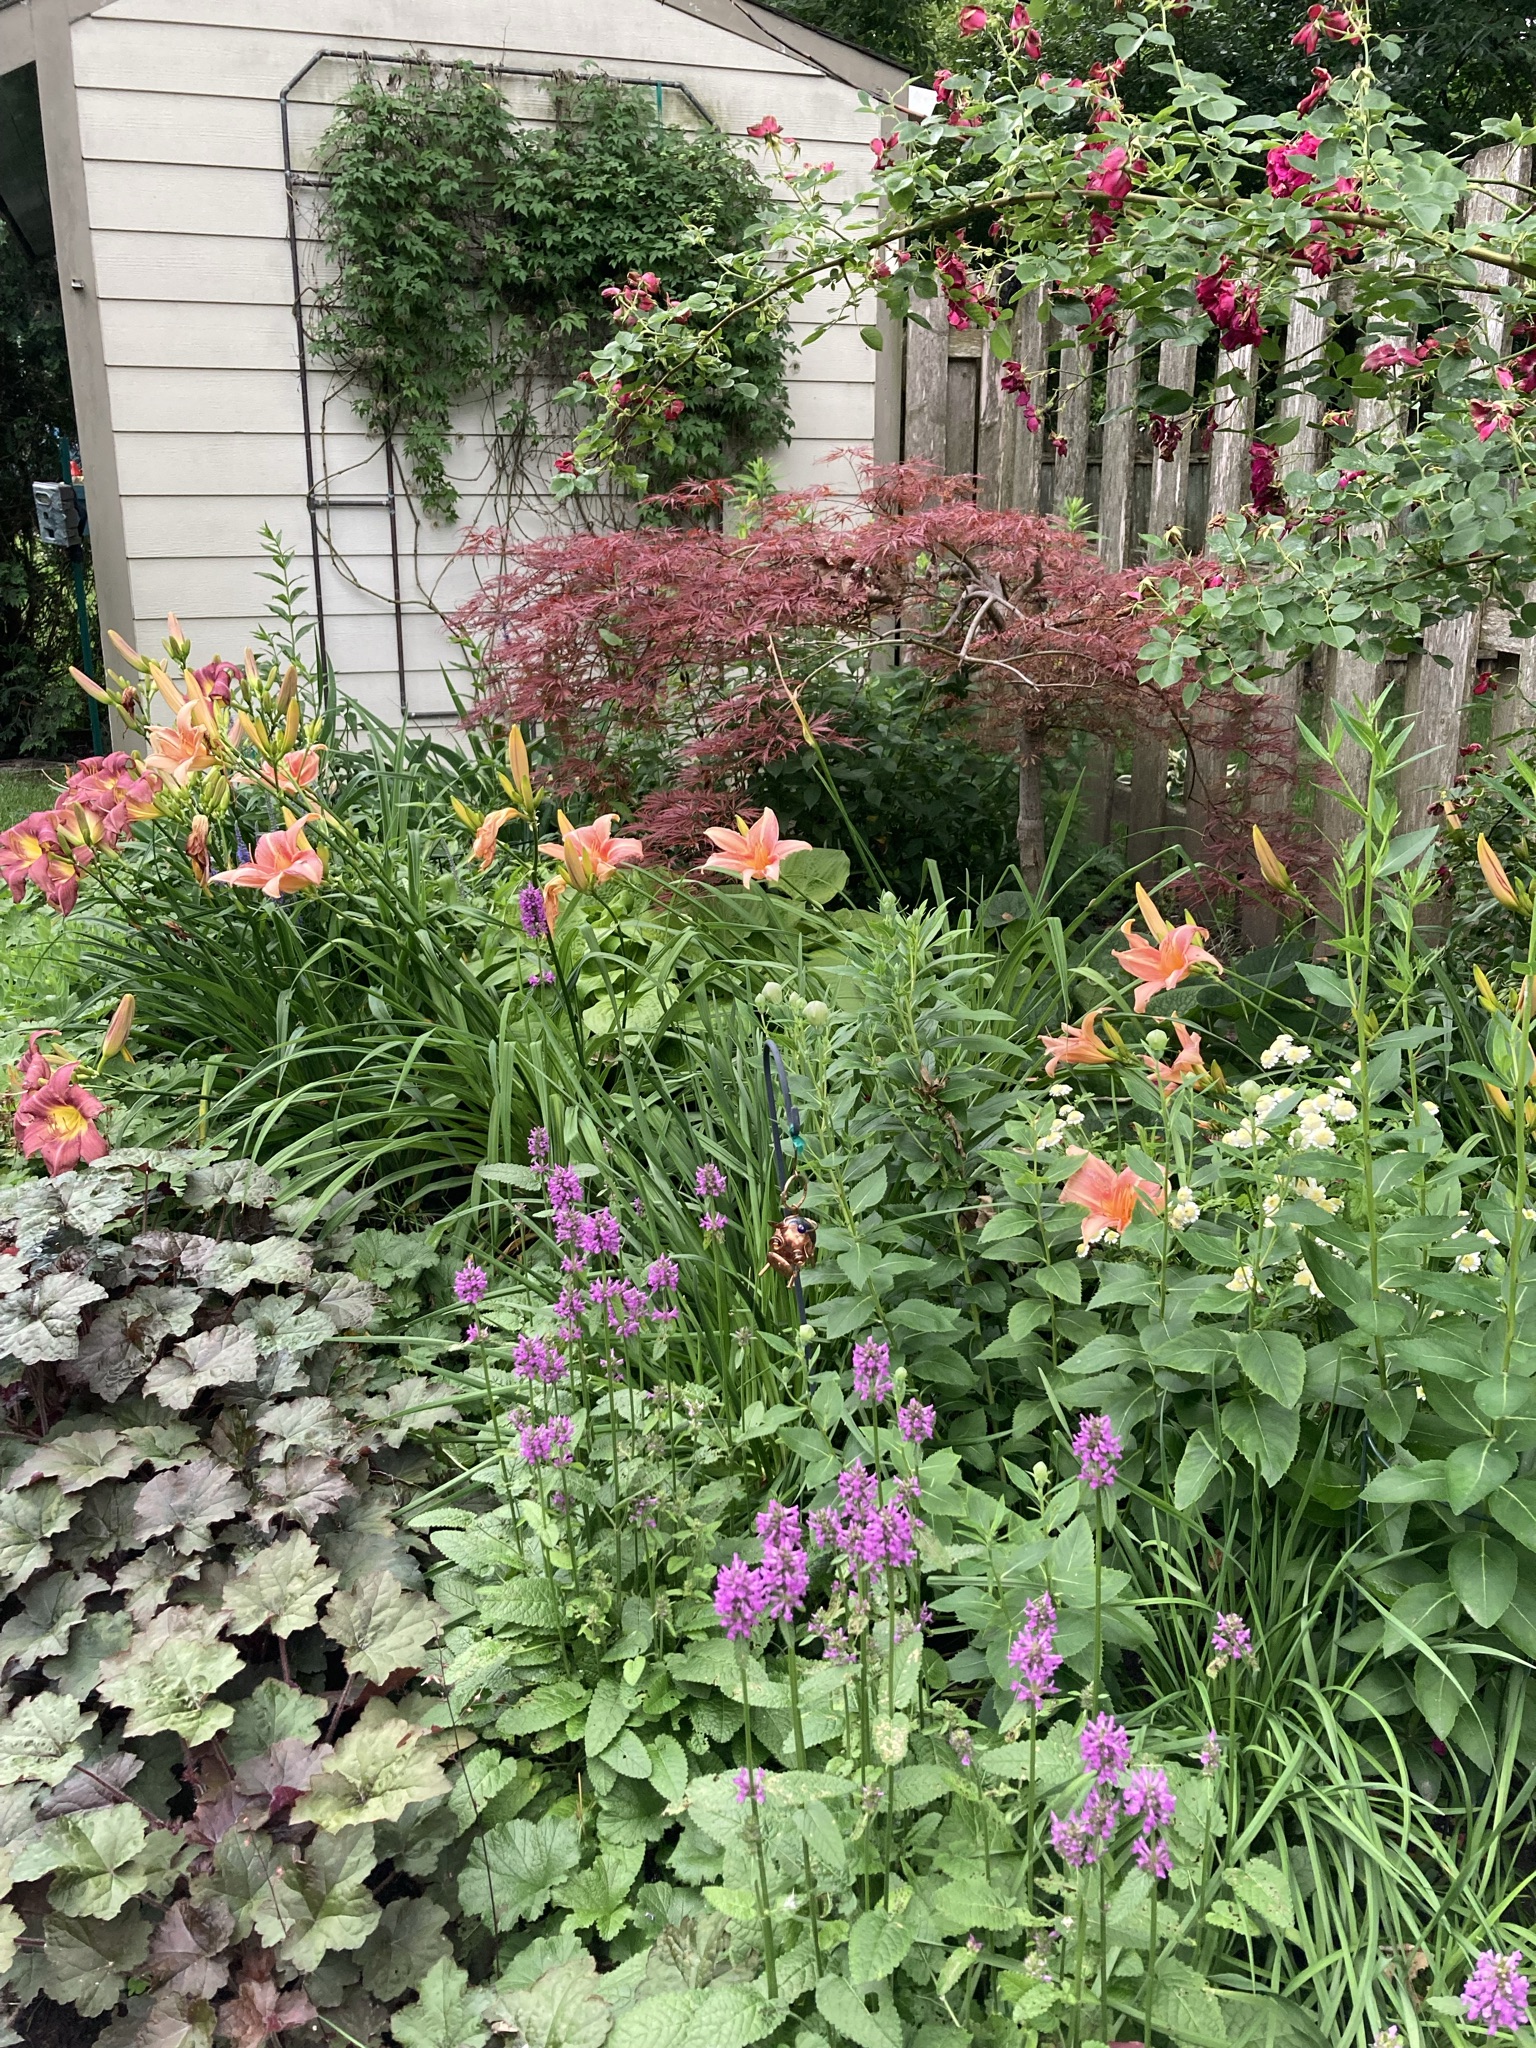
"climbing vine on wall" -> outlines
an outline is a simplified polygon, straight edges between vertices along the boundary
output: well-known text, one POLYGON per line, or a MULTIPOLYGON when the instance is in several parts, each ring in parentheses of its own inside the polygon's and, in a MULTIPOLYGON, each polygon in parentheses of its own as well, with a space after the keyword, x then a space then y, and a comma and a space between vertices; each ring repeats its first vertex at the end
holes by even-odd
MULTIPOLYGON (((469 398, 487 397, 513 470, 521 467, 538 399, 589 359, 612 319, 603 291, 636 270, 654 272, 673 299, 683 298, 715 270, 716 258, 753 240, 768 200, 767 188, 722 135, 663 126, 650 91, 589 74, 552 81, 553 126, 518 126, 494 77, 467 66, 422 62, 382 77, 366 71, 340 102, 315 166, 328 180, 320 232, 335 273, 319 291, 311 333, 315 349, 350 377, 357 409, 370 433, 395 440, 424 511, 441 522, 454 518, 458 497, 447 472, 453 408, 469 398)), ((756 327, 734 345, 734 378, 694 392, 652 463, 651 483, 660 489, 690 476, 722 475, 783 439, 788 423, 785 385, 787 329, 756 327)))

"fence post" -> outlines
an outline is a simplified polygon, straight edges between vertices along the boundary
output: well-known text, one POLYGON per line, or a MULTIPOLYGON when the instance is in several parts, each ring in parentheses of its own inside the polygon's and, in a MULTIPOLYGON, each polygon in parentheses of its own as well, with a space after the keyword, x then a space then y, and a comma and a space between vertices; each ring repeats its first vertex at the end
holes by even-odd
MULTIPOLYGON (((1130 320, 1112 342, 1107 359, 1101 449, 1098 533, 1098 552, 1103 565, 1118 572, 1130 562, 1139 366, 1134 320, 1130 320)), ((1085 763, 1082 790, 1084 831, 1091 843, 1107 846, 1111 841, 1116 785, 1116 745, 1111 737, 1091 739, 1085 763)))
POLYGON ((904 429, 904 451, 906 460, 926 462, 942 473, 945 467, 948 393, 948 329, 930 327, 917 320, 908 320, 906 343, 906 403, 904 429))
MULTIPOLYGON (((1134 864, 1162 851, 1167 808, 1168 741, 1165 734, 1148 734, 1134 742, 1128 825, 1128 855, 1134 864)), ((1187 414, 1185 430, 1169 459, 1154 458, 1149 526, 1155 537, 1184 524, 1187 504, 1191 418, 1187 414)), ((1159 382, 1168 388, 1193 391, 1197 350, 1194 344, 1164 342, 1159 352, 1159 382)))
MULTIPOLYGON (((1043 428, 1031 432, 1024 423, 1023 408, 1013 403, 1004 414, 1002 462, 1004 480, 1001 503, 1008 508, 1031 514, 1040 511, 1043 428)), ((1043 296, 1038 288, 1020 299, 1014 311, 1014 356, 1029 381, 1031 400, 1038 414, 1044 415, 1048 402, 1048 329, 1039 316, 1043 296)))
MULTIPOLYGON (((1256 348, 1249 346, 1236 351, 1219 351, 1216 378, 1218 396, 1213 407, 1206 526, 1207 534, 1247 502, 1251 492, 1250 449, 1255 408, 1256 348), (1222 389, 1226 378, 1236 381, 1239 387, 1222 389)), ((1189 857, 1209 857, 1208 839, 1212 817, 1227 804, 1230 749, 1226 740, 1190 737, 1190 770, 1186 800, 1189 857)))
POLYGON ((1059 349, 1057 431, 1066 446, 1055 453, 1051 512, 1061 518, 1068 498, 1082 499, 1086 495, 1092 399, 1093 348, 1088 344, 1067 339, 1059 349))

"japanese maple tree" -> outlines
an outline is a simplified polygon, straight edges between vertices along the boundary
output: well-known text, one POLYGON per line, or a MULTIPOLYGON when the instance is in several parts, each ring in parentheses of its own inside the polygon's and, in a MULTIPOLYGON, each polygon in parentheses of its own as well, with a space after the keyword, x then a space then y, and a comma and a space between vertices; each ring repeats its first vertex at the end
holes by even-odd
POLYGON ((737 505, 730 485, 703 486, 667 500, 679 515, 713 499, 727 516, 616 532, 552 536, 514 545, 498 533, 473 536, 471 547, 511 562, 458 614, 457 627, 482 643, 486 683, 473 715, 482 721, 541 721, 558 750, 563 785, 633 807, 636 827, 652 847, 691 854, 707 828, 751 808, 754 775, 804 748, 834 746, 844 737, 822 701, 829 678, 899 660, 939 682, 937 717, 964 722, 982 746, 1019 763, 1019 859, 1025 875, 1039 875, 1044 853, 1040 758, 1074 732, 1121 735, 1179 710, 1136 673, 1145 639, 1167 608, 1166 577, 1105 570, 1086 540, 1050 518, 979 508, 970 479, 942 478, 920 465, 868 468, 855 501, 787 492, 737 505))

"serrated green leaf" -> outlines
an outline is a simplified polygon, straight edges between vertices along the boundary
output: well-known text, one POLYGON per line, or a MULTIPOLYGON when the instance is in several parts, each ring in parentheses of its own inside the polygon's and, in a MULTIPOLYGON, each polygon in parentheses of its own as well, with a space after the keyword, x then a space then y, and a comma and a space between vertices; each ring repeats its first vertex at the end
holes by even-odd
POLYGON ((323 1565, 317 1547, 307 1535, 296 1532, 254 1554, 225 1584, 223 1602, 234 1635, 249 1635, 264 1627, 284 1639, 298 1630, 316 1625, 319 1602, 337 1586, 337 1574, 323 1565))
POLYGON ((61 1783, 84 1754, 80 1738, 93 1724, 74 1699, 45 1692, 21 1700, 0 1715, 0 1787, 31 1781, 51 1786, 61 1783))
POLYGON ((449 1781, 425 1742, 425 1730, 400 1716, 386 1699, 370 1699, 359 1721, 338 1743, 328 1767, 315 1776, 292 1810, 296 1822, 331 1832, 368 1823, 397 1820, 409 1805, 448 1797, 449 1781))
POLYGON ((248 1697, 237 1704, 225 1748, 231 1762, 237 1765, 267 1751, 277 1742, 291 1738, 309 1744, 328 1709, 324 1698, 271 1679, 262 1681, 248 1697))
POLYGON ((1286 1408, 1293 1408, 1301 1401, 1306 1379, 1306 1355, 1300 1339, 1293 1335, 1276 1331, 1238 1333, 1232 1340, 1243 1373, 1259 1391, 1286 1408))
POLYGON ((608 1675, 597 1683, 587 1715, 584 1738, 588 1758, 600 1755, 607 1750, 627 1721, 637 1701, 636 1693, 608 1675))
POLYGON ((628 1922, 631 1915, 629 1901, 646 1848, 642 1844, 604 1849, 594 1862, 565 1881, 554 1894, 555 1902, 567 1909, 566 1927, 574 1929, 592 1926, 603 1941, 611 1941, 628 1922))
POLYGON ((449 1917, 446 1908, 421 1896, 395 1899, 388 1904, 359 1957, 363 1983, 370 1996, 390 2006, 407 1991, 422 1985, 435 1964, 451 1955, 451 1943, 444 1931, 449 1917))
POLYGON ((1187 1512, 1197 1504, 1212 1481, 1222 1471, 1222 1459, 1203 1430, 1196 1430, 1185 1445, 1175 1478, 1174 1494, 1176 1507, 1182 1512, 1187 1512))
POLYGON ((875 1906, 860 1914, 850 1930, 848 1945, 848 1976, 855 1986, 873 1984, 891 1975, 907 1954, 912 1944, 912 1936, 905 1926, 889 1916, 883 1907, 875 1906))
POLYGON ((98 1685, 103 1696, 113 1704, 130 1710, 124 1733, 130 1737, 168 1732, 180 1735, 190 1746, 206 1741, 233 1722, 234 1707, 210 1696, 238 1672, 242 1662, 234 1646, 189 1632, 166 1637, 159 1632, 142 1631, 123 1653, 103 1660, 98 1685))
POLYGON ((659 1794, 670 1803, 680 1800, 686 1795, 688 1780, 688 1766, 686 1753, 679 1742, 669 1734, 653 1737, 648 1746, 651 1764, 650 1780, 659 1794))
POLYGON ((189 1335, 164 1358, 151 1367, 144 1383, 144 1392, 175 1411, 187 1411, 203 1390, 211 1387, 254 1383, 259 1377, 259 1360, 256 1341, 250 1332, 231 1323, 189 1335))
POLYGON ((390 2024, 393 2037, 400 2048, 482 2048, 490 2033, 484 2016, 489 1996, 483 1989, 470 1987, 467 1973, 446 1956, 431 1966, 414 2000, 393 2014, 390 2024))
POLYGON ((640 1780, 650 1779, 652 1764, 644 1743, 635 1731, 626 1729, 602 1752, 601 1761, 623 1777, 640 1780))
POLYGON ((134 1909, 124 1908, 112 1920, 73 1920, 51 1913, 45 1921, 43 1962, 50 1995, 58 2003, 70 2006, 83 2018, 94 2018, 111 2010, 121 1997, 128 1975, 141 1964, 148 1950, 150 1927, 134 1909))
POLYGON ((580 1837, 574 1820, 566 1816, 533 1822, 518 1818, 491 1828, 474 1844, 457 1881, 462 1908, 491 1926, 505 1927, 518 1919, 532 1919, 545 1909, 555 1888, 574 1872, 580 1859, 580 1837))
POLYGON ((856 2044, 856 2048, 901 2048, 901 2025, 893 2013, 888 2025, 868 2009, 863 1998, 848 1980, 840 1975, 824 1974, 816 1982, 815 1999, 818 2012, 838 2033, 856 2044))
POLYGON ((366 1885, 375 1863, 373 1829, 365 1825, 317 1835, 297 1858, 287 1851, 267 1884, 258 1891, 249 1908, 255 1926, 266 1945, 277 1948, 282 1958, 302 1973, 315 1969, 327 1952, 362 1947, 380 1918, 380 1909, 366 1885))
POLYGON ((1298 1450, 1300 1415, 1267 1396, 1242 1394, 1230 1399, 1221 1410, 1221 1426, 1243 1456, 1257 1469, 1268 1484, 1276 1485, 1289 1468, 1298 1450))
POLYGON ((542 1972, 531 1984, 500 1991, 494 2000, 492 2017, 498 2031, 514 2030, 530 2048, 601 2048, 614 2024, 613 2008, 602 1994, 603 1985, 592 1956, 584 1952, 567 1958, 542 1972))
POLYGON ((11 1593, 53 1560, 53 1549, 49 1539, 68 1527, 82 1504, 79 1497, 67 1497, 56 1482, 47 1479, 18 1492, 0 1494, 0 1592, 11 1593))
POLYGON ((354 1590, 333 1596, 321 1625, 325 1634, 342 1645, 347 1670, 381 1684, 395 1673, 420 1669, 427 1644, 436 1638, 442 1617, 427 1597, 407 1590, 390 1572, 378 1571, 361 1580, 354 1590))
POLYGON ((1281 1868, 1268 1858, 1248 1857, 1242 1866, 1225 1872, 1229 1887, 1240 1901, 1258 1915, 1275 1932, 1289 1936, 1295 1936, 1296 1924, 1289 1886, 1281 1868))

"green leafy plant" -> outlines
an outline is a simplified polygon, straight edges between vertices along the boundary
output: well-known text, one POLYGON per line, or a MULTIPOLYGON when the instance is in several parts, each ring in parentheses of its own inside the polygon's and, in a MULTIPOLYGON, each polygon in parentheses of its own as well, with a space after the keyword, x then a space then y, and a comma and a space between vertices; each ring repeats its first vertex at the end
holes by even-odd
MULTIPOLYGON (((337 274, 320 292, 314 345, 351 379, 363 421, 380 438, 398 438, 425 510, 436 519, 452 519, 458 501, 445 467, 455 406, 477 397, 492 410, 504 493, 515 486, 538 411, 536 383, 567 383, 609 318, 602 294, 632 273, 655 273, 673 299, 682 303, 719 257, 754 239, 766 197, 762 183, 721 136, 664 126, 650 94, 592 74, 553 82, 553 127, 517 127, 493 75, 422 61, 381 78, 369 69, 344 96, 316 159, 328 182, 320 232, 337 274)), ((730 376, 689 392, 686 410, 669 425, 653 472, 661 482, 725 473, 780 441, 786 430, 786 330, 768 323, 733 345, 730 376)))

